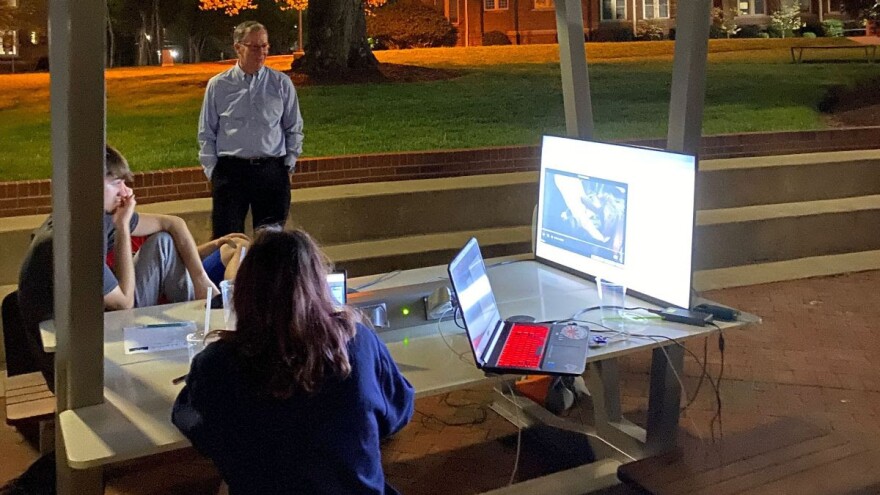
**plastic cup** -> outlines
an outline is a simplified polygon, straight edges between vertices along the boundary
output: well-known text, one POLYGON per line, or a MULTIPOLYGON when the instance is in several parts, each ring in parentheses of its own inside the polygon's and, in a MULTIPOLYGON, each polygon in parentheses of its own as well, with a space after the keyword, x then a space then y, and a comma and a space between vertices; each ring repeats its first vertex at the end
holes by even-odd
POLYGON ((208 336, 197 334, 199 333, 191 333, 186 336, 188 355, 190 363, 198 353, 205 349, 207 345, 219 339, 219 335, 215 333, 208 336))
POLYGON ((204 336, 197 333, 191 333, 186 336, 187 347, 189 360, 191 363, 195 356, 204 349, 205 345, 204 340, 204 336))
POLYGON ((609 328, 621 331, 625 336, 629 336, 625 324, 625 306, 626 286, 607 279, 597 278, 596 281, 599 303, 601 323, 609 328))
POLYGON ((221 281, 220 287, 222 298, 224 314, 224 320, 226 329, 234 329, 236 321, 233 305, 234 281, 228 280, 221 281))

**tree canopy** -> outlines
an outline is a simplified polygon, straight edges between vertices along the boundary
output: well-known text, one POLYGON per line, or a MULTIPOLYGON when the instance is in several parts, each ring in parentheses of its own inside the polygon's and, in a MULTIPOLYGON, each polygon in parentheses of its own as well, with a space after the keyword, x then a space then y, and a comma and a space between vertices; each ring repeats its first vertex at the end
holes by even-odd
MULTIPOLYGON (((371 10, 385 4, 387 0, 322 0, 310 6, 308 0, 273 0, 280 10, 297 10, 301 12, 307 9, 306 26, 299 26, 298 30, 307 27, 309 35, 305 43, 305 55, 292 65, 293 70, 301 70, 313 77, 320 78, 347 78, 378 73, 378 63, 373 55, 367 39, 365 14, 371 10)), ((236 16, 247 10, 255 9, 258 5, 252 0, 199 0, 201 10, 221 10, 229 16, 236 16)))

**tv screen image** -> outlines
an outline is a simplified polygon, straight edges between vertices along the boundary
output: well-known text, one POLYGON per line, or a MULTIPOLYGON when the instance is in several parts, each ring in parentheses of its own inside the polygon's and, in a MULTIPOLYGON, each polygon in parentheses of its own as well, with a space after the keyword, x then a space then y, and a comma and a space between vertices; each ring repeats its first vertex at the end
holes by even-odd
POLYGON ((537 259, 567 271, 591 278, 599 277, 625 284, 629 292, 657 304, 689 308, 691 294, 694 206, 697 160, 695 156, 660 150, 567 138, 544 136, 542 148, 535 253, 537 259))
POLYGON ((542 240, 547 243, 585 256, 619 264, 624 264, 626 245, 627 184, 594 177, 582 176, 548 168, 544 180, 546 198, 544 202, 542 240))

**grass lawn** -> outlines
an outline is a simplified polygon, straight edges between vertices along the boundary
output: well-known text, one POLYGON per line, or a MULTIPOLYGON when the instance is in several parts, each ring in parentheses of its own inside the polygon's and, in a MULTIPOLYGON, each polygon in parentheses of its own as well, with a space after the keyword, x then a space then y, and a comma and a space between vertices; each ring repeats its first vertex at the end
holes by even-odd
MULTIPOLYGON (((557 46, 551 44, 501 47, 453 48, 376 52, 381 62, 458 69, 462 76, 443 81, 300 87, 299 92, 305 124, 305 156, 318 156, 393 151, 460 148, 537 143, 542 133, 564 133, 564 120, 557 46)), ((880 64, 858 63, 860 51, 834 51, 834 56, 853 56, 853 63, 792 64, 788 55, 791 44, 849 43, 845 40, 715 40, 711 41, 704 134, 824 128, 825 122, 815 106, 828 87, 880 76, 880 64)), ((153 67, 112 69, 107 72, 108 109, 107 124, 108 141, 121 149, 136 171, 197 165, 196 127, 204 86, 209 77, 225 69, 227 65, 210 63, 162 68, 153 67)), ((665 136, 668 111, 672 42, 590 43, 587 45, 597 137, 605 139, 665 136)), ((50 177, 48 74, 0 75, 0 181, 50 177)), ((289 66, 290 57, 275 57, 269 65, 283 69, 289 66)))

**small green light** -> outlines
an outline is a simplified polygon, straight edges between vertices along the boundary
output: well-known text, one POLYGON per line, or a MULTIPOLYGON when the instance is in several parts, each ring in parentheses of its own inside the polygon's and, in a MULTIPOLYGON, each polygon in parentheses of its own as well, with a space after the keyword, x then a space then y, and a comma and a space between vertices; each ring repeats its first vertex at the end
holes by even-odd
POLYGON ((403 344, 404 346, 408 346, 409 342, 408 336, 403 339, 403 344))
POLYGON ((405 316, 409 315, 410 311, 409 308, 404 307, 403 309, 402 307, 402 314, 405 316))

